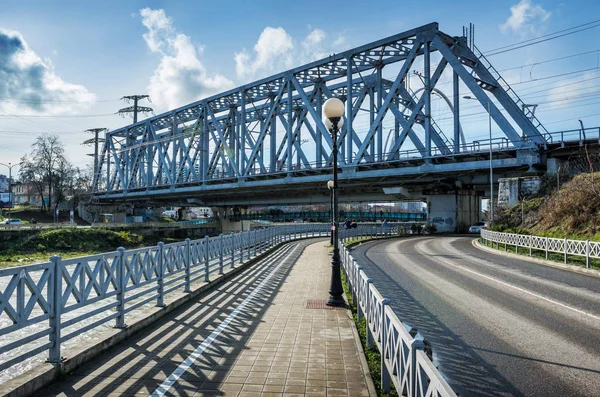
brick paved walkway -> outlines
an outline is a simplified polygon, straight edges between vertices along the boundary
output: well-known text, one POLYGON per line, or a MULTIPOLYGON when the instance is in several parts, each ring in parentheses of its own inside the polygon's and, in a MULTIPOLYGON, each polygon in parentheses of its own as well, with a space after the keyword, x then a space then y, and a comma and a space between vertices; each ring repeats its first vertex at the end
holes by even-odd
POLYGON ((67 378, 39 392, 37 396, 116 396, 131 395, 220 396, 366 396, 374 397, 372 384, 356 343, 348 310, 324 308, 330 278, 330 258, 325 240, 308 240, 287 244, 219 288, 167 316, 155 325, 81 368, 67 378))

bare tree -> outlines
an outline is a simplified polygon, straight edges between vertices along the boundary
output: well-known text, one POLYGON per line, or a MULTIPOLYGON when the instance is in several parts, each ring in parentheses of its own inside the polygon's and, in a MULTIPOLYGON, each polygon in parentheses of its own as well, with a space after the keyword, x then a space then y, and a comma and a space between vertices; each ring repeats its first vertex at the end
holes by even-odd
POLYGON ((44 198, 44 194, 46 185, 45 179, 45 175, 38 163, 27 156, 21 157, 20 174, 20 180, 32 187, 32 189, 40 198, 42 211, 46 211, 46 206, 44 198))
POLYGON ((78 172, 77 168, 73 167, 67 159, 61 156, 56 159, 57 166, 53 173, 54 209, 55 213, 61 203, 70 199, 73 194, 73 187, 78 172))
POLYGON ((36 188, 42 199, 42 209, 46 208, 43 198, 44 191, 46 186, 48 187, 48 209, 52 209, 53 194, 56 182, 57 175, 63 172, 61 168, 67 164, 72 168, 64 156, 64 148, 57 135, 45 135, 38 136, 31 148, 31 153, 23 157, 23 163, 21 166, 21 179, 25 182, 32 183, 36 188))

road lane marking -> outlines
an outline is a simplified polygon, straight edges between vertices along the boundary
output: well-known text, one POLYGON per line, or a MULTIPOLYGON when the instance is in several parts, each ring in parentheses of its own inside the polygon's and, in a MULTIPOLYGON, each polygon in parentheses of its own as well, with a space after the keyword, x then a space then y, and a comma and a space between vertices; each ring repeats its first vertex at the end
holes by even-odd
POLYGON ((546 297, 514 285, 486 275, 478 272, 459 265, 453 263, 441 258, 436 258, 436 259, 449 265, 463 270, 489 280, 508 287, 537 298, 557 305, 567 309, 592 318, 596 320, 600 320, 600 317, 577 308, 567 305, 555 300, 546 297))
POLYGON ((276 274, 283 265, 294 253, 298 247, 297 244, 284 259, 280 263, 239 305, 191 354, 179 365, 151 395, 153 397, 157 397, 164 396, 183 374, 189 369, 192 364, 198 360, 206 349, 210 347, 212 343, 244 309, 265 286, 272 276, 276 274))

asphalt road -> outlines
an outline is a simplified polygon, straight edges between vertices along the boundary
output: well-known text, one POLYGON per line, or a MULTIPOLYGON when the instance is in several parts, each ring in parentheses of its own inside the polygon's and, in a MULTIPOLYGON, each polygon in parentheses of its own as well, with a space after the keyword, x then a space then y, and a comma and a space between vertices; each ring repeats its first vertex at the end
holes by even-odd
POLYGON ((391 299, 391 305, 401 320, 414 327, 432 343, 435 363, 454 389, 463 396, 600 396, 600 278, 574 273, 482 251, 472 246, 473 237, 430 237, 426 236, 368 243, 353 249, 352 254, 385 298, 391 299))

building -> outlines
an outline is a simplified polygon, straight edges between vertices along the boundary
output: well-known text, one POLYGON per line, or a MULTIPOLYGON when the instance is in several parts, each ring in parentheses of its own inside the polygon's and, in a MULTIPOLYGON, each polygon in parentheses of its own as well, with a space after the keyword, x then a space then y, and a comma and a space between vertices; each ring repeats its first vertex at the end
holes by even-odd
POLYGON ((1 174, 0 175, 0 192, 8 192, 9 190, 9 180, 8 176, 1 174))
MULTIPOLYGON (((31 184, 16 182, 12 184, 12 189, 14 197, 14 205, 29 205, 34 207, 41 208, 42 206, 42 202, 39 193, 35 187, 31 184)), ((44 194, 44 200, 47 205, 48 202, 48 189, 49 188, 45 187, 44 194)))

